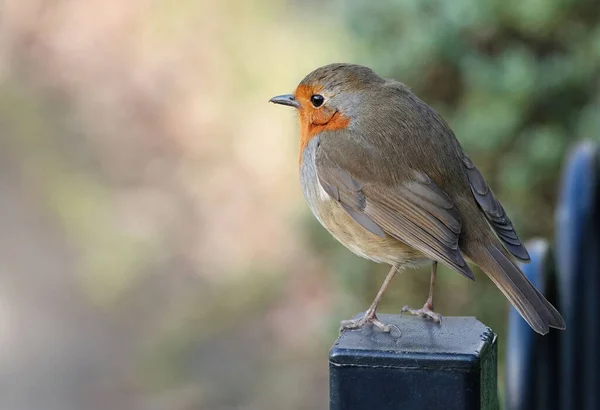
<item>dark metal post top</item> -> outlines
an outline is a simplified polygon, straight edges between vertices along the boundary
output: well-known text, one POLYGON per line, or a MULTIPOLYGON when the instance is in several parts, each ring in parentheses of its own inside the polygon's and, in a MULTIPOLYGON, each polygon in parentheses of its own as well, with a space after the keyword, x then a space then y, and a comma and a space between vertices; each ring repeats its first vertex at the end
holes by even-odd
POLYGON ((441 325, 418 317, 381 314, 380 318, 384 323, 392 325, 392 332, 384 333, 367 325, 359 330, 344 331, 330 350, 330 404, 332 410, 395 409, 462 409, 497 409, 497 356, 496 335, 486 326, 473 317, 444 317, 441 325))
POLYGON ((359 330, 347 330, 342 333, 330 351, 330 362, 336 364, 357 364, 355 359, 360 358, 362 365, 381 365, 401 367, 452 365, 459 367, 467 367, 480 358, 484 349, 489 348, 496 337, 492 330, 473 317, 445 317, 442 324, 436 324, 421 317, 380 314, 380 319, 393 327, 391 333, 384 333, 367 325, 359 330))

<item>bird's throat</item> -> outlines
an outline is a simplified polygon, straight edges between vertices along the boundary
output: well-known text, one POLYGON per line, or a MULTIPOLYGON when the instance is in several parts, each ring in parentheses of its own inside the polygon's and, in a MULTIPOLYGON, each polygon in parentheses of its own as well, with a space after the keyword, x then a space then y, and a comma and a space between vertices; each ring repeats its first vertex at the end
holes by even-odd
POLYGON ((312 138, 325 131, 335 131, 347 128, 350 121, 350 119, 341 114, 338 110, 328 114, 326 111, 314 111, 310 117, 300 114, 299 118, 301 131, 300 140, 300 163, 302 160, 302 153, 312 138))

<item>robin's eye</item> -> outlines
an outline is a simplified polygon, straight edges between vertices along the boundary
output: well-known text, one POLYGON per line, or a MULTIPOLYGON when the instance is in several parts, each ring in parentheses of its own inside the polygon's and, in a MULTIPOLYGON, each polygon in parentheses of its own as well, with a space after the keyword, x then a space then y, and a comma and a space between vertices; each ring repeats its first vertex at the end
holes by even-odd
POLYGON ((310 100, 313 106, 317 108, 321 106, 324 102, 324 98, 323 96, 318 94, 315 94, 311 96, 310 100))

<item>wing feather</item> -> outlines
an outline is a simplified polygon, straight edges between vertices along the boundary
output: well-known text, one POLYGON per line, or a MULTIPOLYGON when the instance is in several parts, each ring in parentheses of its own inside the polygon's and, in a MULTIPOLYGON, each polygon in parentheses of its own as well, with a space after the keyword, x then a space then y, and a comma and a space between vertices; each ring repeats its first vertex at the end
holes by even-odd
POLYGON ((410 179, 387 186, 372 182, 372 178, 362 178, 352 174, 338 165, 331 152, 326 152, 320 147, 317 151, 315 161, 319 181, 324 190, 335 200, 339 202, 353 220, 371 232, 380 236, 388 235, 412 247, 432 259, 443 263, 469 278, 474 280, 474 275, 461 254, 458 243, 462 225, 460 216, 450 197, 442 190, 425 174, 415 173, 410 179))
POLYGON ((530 261, 530 257, 525 247, 521 242, 513 226, 511 221, 500 203, 496 198, 479 171, 464 152, 462 159, 470 185, 471 190, 479 206, 483 210, 488 221, 498 237, 502 242, 507 251, 520 260, 525 262, 530 261))

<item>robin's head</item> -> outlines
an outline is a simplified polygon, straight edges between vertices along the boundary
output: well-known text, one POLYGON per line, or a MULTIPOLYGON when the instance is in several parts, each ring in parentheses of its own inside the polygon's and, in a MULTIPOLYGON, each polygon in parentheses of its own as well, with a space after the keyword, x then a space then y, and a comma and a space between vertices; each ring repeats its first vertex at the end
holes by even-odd
POLYGON ((385 81, 370 69, 359 65, 339 63, 324 66, 317 69, 306 76, 298 86, 293 94, 282 95, 271 98, 270 102, 295 107, 298 111, 301 130, 301 143, 302 149, 311 138, 323 131, 332 131, 346 128, 357 114, 361 101, 372 88, 385 81))

